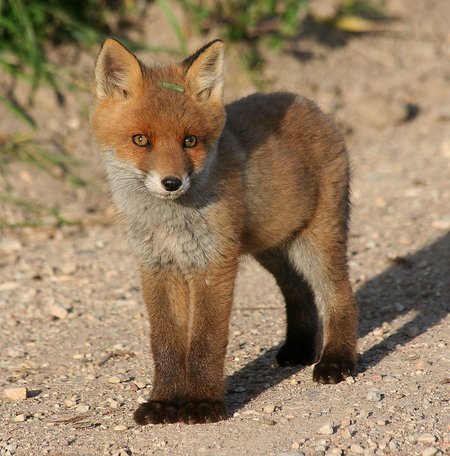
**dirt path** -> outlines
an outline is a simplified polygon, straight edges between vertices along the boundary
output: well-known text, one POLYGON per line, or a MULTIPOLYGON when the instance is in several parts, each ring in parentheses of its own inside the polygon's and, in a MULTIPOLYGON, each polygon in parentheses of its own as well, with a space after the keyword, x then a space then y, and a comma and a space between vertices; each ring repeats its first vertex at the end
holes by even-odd
MULTIPOLYGON (((335 115, 347 133, 353 160, 353 213, 350 249, 352 279, 361 310, 358 376, 338 385, 318 385, 311 382, 312 369, 278 368, 273 357, 284 333, 283 303, 272 278, 251 261, 244 261, 239 275, 227 359, 229 420, 217 424, 188 426, 176 425, 137 427, 130 418, 133 410, 148 394, 152 379, 147 327, 135 266, 115 228, 98 224, 42 229, 5 230, 0 240, 0 455, 211 455, 429 455, 450 454, 450 233, 450 32, 450 4, 445 1, 392 1, 386 2, 389 11, 402 16, 406 32, 351 39, 344 47, 332 50, 309 37, 299 42, 297 51, 310 50, 312 59, 305 61, 292 56, 271 56, 268 71, 278 75, 274 88, 295 88, 313 98, 335 115), (5 389, 26 386, 28 399, 13 401, 3 397, 5 389)), ((236 94, 249 90, 244 84, 229 91, 236 94)), ((86 138, 84 157, 91 145, 86 138)))

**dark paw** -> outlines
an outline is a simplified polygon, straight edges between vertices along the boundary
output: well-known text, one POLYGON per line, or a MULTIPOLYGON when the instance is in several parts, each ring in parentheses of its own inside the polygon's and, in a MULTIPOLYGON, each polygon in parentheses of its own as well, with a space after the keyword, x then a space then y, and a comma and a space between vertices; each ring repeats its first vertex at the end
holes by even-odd
POLYGON ((171 423, 178 422, 178 407, 174 404, 156 401, 150 401, 140 405, 135 411, 133 416, 136 423, 140 425, 152 424, 171 423))
POLYGON ((170 423, 183 422, 187 424, 210 423, 225 419, 225 410, 222 402, 191 402, 182 404, 178 404, 156 401, 150 401, 139 406, 134 413, 134 419, 136 423, 140 425, 170 423))
POLYGON ((279 350, 276 356, 277 363, 281 366, 310 365, 316 361, 315 348, 309 344, 291 344, 285 343, 279 350))
POLYGON ((179 413, 179 420, 187 424, 212 423, 225 419, 225 410, 223 402, 190 402, 180 406, 179 413))
POLYGON ((322 359, 315 365, 313 372, 313 380, 319 383, 326 384, 335 384, 345 380, 346 377, 354 375, 355 371, 355 363, 351 360, 344 358, 330 358, 322 359))

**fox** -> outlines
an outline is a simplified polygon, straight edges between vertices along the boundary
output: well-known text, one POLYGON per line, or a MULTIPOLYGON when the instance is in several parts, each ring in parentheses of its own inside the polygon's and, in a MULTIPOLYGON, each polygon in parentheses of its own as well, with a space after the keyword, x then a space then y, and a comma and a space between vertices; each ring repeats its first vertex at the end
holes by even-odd
POLYGON ((291 92, 255 93, 226 105, 224 101, 224 43, 219 38, 209 42, 181 62, 165 65, 146 65, 118 41, 108 37, 102 46, 95 65, 95 97, 92 118, 93 133, 102 151, 113 202, 123 221, 123 230, 138 267, 142 291, 150 325, 150 339, 154 373, 149 400, 134 411, 134 419, 138 425, 169 423, 210 423, 226 419, 225 398, 226 382, 224 369, 235 283, 240 257, 250 256, 272 274, 284 298, 286 310, 286 337, 275 358, 280 366, 313 365, 313 381, 325 384, 339 382, 355 373, 358 311, 350 283, 347 254, 350 166, 345 142, 335 123, 308 98, 291 92))

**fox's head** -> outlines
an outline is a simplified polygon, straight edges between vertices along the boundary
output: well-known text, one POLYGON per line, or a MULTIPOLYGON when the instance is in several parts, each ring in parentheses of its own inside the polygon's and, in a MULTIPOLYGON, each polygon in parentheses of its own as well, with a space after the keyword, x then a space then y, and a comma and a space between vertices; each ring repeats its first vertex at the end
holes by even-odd
POLYGON ((96 103, 93 115, 93 130, 102 147, 109 152, 115 165, 109 171, 111 179, 136 179, 145 191, 161 198, 174 199, 184 194, 189 188, 192 182, 206 168, 208 157, 213 154, 225 122, 225 112, 223 102, 223 44, 221 40, 212 41, 179 64, 168 66, 146 66, 118 41, 106 39, 98 57, 95 70, 96 88, 96 103), (126 177, 120 170, 126 170, 126 177))

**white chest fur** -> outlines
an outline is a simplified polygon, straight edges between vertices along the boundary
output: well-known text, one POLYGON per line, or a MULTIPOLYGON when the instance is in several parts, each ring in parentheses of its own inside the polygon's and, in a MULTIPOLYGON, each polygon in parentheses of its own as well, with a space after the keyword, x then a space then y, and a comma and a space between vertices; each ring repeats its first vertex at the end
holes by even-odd
POLYGON ((126 220, 126 234, 132 253, 145 265, 153 267, 173 265, 185 270, 193 268, 203 268, 216 256, 217 244, 214 234, 207 220, 208 206, 201 208, 180 205, 177 201, 163 200, 149 193, 144 184, 145 175, 133 167, 111 157, 106 161, 106 166, 114 203, 125 216, 126 220))

